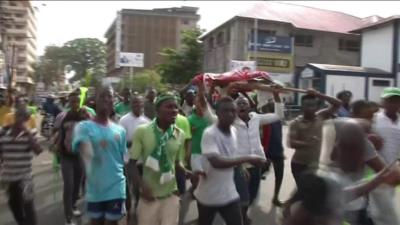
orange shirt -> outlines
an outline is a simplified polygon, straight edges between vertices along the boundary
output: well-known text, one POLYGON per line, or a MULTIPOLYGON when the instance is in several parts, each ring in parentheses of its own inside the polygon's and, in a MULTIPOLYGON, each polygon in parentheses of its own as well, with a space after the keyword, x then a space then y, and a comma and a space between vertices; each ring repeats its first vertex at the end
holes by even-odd
MULTIPOLYGON (((5 115, 2 121, 3 124, 1 125, 6 126, 13 124, 15 121, 15 114, 14 112, 10 112, 5 115)), ((27 128, 31 130, 37 128, 35 116, 31 115, 29 119, 26 123, 27 128)))

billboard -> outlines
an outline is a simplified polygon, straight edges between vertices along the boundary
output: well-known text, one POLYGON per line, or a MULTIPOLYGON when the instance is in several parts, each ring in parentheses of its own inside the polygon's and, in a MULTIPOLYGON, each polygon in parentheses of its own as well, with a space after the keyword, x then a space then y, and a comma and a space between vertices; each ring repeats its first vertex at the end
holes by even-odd
POLYGON ((144 65, 144 54, 142 53, 134 53, 124 52, 120 52, 119 57, 119 66, 124 67, 143 67, 144 65))
POLYGON ((292 39, 291 37, 277 36, 273 36, 269 34, 265 34, 261 32, 260 31, 257 35, 257 45, 255 42, 254 31, 250 33, 250 36, 248 42, 248 51, 270 52, 291 54, 293 51, 293 44, 292 39))

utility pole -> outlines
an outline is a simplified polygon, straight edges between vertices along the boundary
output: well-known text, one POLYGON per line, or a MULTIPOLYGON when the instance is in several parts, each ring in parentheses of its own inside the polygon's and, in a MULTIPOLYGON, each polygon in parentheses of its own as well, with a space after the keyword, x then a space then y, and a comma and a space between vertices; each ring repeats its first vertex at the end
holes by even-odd
POLYGON ((256 69, 257 71, 258 63, 258 20, 256 17, 254 20, 254 45, 255 43, 254 51, 255 55, 256 69))
POLYGON ((16 49, 15 51, 16 46, 14 42, 12 45, 11 52, 11 60, 9 68, 9 90, 12 90, 14 78, 15 68, 15 53, 16 49))

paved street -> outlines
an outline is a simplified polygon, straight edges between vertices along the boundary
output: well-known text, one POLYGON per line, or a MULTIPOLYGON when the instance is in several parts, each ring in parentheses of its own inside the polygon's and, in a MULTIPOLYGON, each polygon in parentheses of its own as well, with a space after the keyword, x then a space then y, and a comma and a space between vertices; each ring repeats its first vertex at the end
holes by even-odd
MULTIPOLYGON (((60 225, 64 224, 64 220, 62 202, 62 184, 61 175, 54 172, 52 168, 52 156, 47 151, 38 156, 34 161, 35 202, 38 215, 39 225, 45 225, 49 224, 56 225, 60 225)), ((268 224, 271 225, 278 225, 279 210, 271 206, 271 202, 274 184, 273 172, 271 171, 268 175, 266 180, 262 181, 260 196, 256 206, 252 208, 250 216, 253 220, 254 225, 268 224)), ((4 190, 0 190, 0 225, 11 225, 15 224, 10 211, 7 205, 7 200, 4 190)), ((293 186, 293 181, 290 171, 289 160, 286 160, 286 167, 284 181, 282 187, 281 199, 286 199, 292 190, 293 186)), ((195 224, 194 220, 197 216, 197 211, 194 200, 188 214, 185 220, 186 224, 195 224)), ((78 222, 78 224, 87 224, 87 218, 83 217, 78 222)), ((288 149, 286 151, 286 155, 289 159, 292 154, 292 150, 288 149)), ((221 224, 221 222, 218 218, 215 224, 221 224)), ((83 208, 83 203, 81 202, 82 210, 83 208)))

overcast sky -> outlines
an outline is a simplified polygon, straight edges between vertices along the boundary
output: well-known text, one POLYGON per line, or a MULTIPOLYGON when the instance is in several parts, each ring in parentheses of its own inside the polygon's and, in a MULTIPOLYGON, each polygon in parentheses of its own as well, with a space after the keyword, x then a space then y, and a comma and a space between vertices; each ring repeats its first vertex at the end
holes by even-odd
MULTIPOLYGON (((144 9, 171 7, 190 6, 199 7, 199 13, 201 17, 199 24, 201 28, 208 30, 212 29, 229 19, 235 15, 256 3, 255 1, 154 1, 33 1, 33 4, 39 7, 38 18, 38 54, 42 55, 46 45, 61 45, 67 41, 77 38, 91 37, 98 38, 104 41, 104 34, 116 16, 116 11, 123 8, 144 9)), ((281 1, 294 4, 303 5, 343 12, 352 15, 360 17, 366 17, 372 15, 378 15, 384 17, 400 14, 400 2, 394 1, 281 1)))

